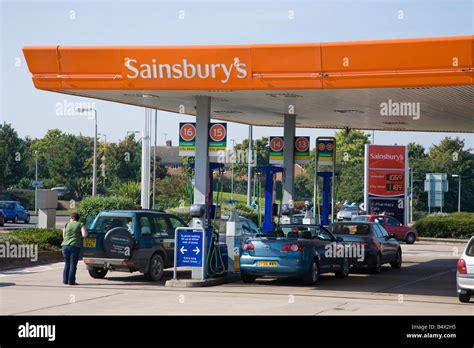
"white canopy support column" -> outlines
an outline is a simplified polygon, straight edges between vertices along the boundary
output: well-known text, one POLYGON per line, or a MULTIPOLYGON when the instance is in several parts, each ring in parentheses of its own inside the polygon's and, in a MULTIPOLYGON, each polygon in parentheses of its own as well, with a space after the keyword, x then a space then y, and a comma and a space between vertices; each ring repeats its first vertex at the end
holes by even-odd
POLYGON ((142 146, 141 169, 141 205, 142 209, 150 209, 150 143, 151 121, 152 114, 153 110, 146 108, 145 110, 144 125, 142 133, 142 146))
POLYGON ((195 175, 194 198, 194 204, 207 204, 207 195, 209 188, 208 176, 209 166, 208 146, 209 138, 209 134, 208 127, 210 120, 211 98, 206 96, 196 96, 196 140, 195 163, 195 175))
POLYGON ((284 114, 284 146, 283 151, 284 153, 283 164, 285 171, 285 179, 283 185, 283 204, 287 204, 293 199, 294 191, 294 143, 296 123, 296 115, 292 114, 284 114))

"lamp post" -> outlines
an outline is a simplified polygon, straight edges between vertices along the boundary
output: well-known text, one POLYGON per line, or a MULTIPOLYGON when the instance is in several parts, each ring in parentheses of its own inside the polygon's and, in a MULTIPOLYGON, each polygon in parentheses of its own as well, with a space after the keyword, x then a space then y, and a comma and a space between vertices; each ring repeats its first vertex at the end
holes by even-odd
POLYGON ((101 159, 102 159, 102 170, 103 184, 105 190, 105 176, 106 178, 105 169, 106 154, 107 142, 107 138, 106 134, 100 133, 98 133, 99 136, 103 136, 104 138, 104 150, 103 155, 101 159))
POLYGON ((93 166, 92 193, 92 197, 95 197, 97 192, 97 135, 97 110, 92 108, 78 108, 77 111, 81 113, 92 111, 94 112, 95 131, 94 132, 94 143, 93 162, 93 166))
POLYGON ((459 174, 452 174, 452 177, 458 178, 458 212, 462 211, 461 210, 461 175, 459 174))
POLYGON ((131 134, 138 134, 141 132, 139 131, 131 130, 130 132, 130 130, 126 132, 126 137, 130 136, 128 135, 131 134))
POLYGON ((36 150, 34 151, 35 155, 35 213, 38 214, 38 151, 36 150))
POLYGON ((235 146, 235 139, 230 139, 233 145, 232 149, 232 153, 231 168, 231 198, 229 199, 233 200, 234 184, 234 166, 235 156, 234 152, 235 146))

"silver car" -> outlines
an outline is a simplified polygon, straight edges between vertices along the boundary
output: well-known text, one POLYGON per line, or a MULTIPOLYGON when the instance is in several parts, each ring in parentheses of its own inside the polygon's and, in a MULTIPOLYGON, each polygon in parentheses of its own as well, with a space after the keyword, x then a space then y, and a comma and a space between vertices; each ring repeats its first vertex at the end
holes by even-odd
POLYGON ((474 237, 472 237, 468 243, 461 257, 458 262, 457 267, 457 290, 459 301, 467 304, 470 300, 471 296, 474 292, 474 237))

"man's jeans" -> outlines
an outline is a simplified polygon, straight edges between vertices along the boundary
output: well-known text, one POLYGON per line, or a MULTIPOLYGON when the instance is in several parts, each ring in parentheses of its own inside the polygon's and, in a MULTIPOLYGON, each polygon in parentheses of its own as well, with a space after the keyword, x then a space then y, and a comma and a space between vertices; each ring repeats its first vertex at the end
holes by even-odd
POLYGON ((80 252, 80 248, 75 246, 70 246, 64 245, 66 246, 62 246, 62 253, 64 257, 65 265, 63 273, 63 284, 74 284, 76 280, 76 275, 77 265, 79 257, 80 252))

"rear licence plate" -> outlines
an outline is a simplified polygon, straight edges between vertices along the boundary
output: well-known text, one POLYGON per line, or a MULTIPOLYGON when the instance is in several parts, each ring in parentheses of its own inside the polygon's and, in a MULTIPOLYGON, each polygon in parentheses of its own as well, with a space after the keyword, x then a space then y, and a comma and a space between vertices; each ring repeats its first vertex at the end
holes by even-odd
POLYGON ((278 266, 278 262, 276 261, 258 261, 257 266, 260 267, 276 267, 278 266))
POLYGON ((87 237, 85 238, 83 243, 84 247, 96 248, 96 238, 87 237))

